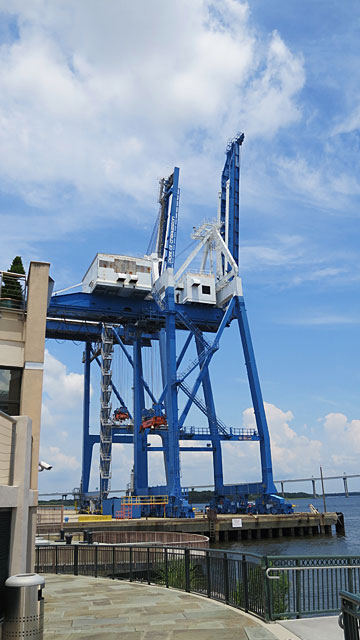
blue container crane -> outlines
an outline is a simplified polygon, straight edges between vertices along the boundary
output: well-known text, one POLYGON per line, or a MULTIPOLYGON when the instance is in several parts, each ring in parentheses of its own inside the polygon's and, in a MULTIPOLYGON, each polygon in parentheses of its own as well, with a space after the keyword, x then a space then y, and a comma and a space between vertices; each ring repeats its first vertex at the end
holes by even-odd
POLYGON ((112 447, 114 443, 127 443, 133 446, 134 465, 131 493, 141 504, 142 515, 163 515, 165 509, 166 517, 194 517, 185 492, 181 485, 180 453, 211 452, 214 476, 214 497, 210 505, 220 513, 238 513, 251 511, 261 513, 289 513, 293 508, 277 494, 273 479, 270 439, 239 273, 239 200, 240 154, 245 134, 240 133, 228 143, 222 178, 217 221, 194 228, 192 236, 196 246, 176 271, 175 265, 179 202, 179 168, 160 182, 159 214, 144 258, 99 253, 83 278, 83 292, 53 296, 50 305, 46 336, 85 341, 82 472, 80 494, 84 507, 89 499, 90 470, 94 443, 100 443, 100 482, 99 503, 109 497, 111 477, 112 447), (221 340, 225 330, 234 321, 238 326, 255 416, 256 428, 227 427, 217 414, 211 379, 211 364, 214 356, 221 348, 221 340), (261 478, 258 482, 224 485, 221 443, 258 441, 260 450, 261 478), (133 405, 131 414, 123 398, 124 391, 112 377, 112 358, 115 350, 122 352, 132 373, 133 405), (90 374, 93 361, 101 368, 100 429, 98 434, 91 434, 89 424, 90 374), (158 344, 159 360, 157 365, 161 374, 161 391, 155 391, 146 379, 144 368, 144 350, 154 347, 158 344), (164 459, 165 485, 148 486, 148 457, 154 451, 161 451, 164 459), (207 427, 187 425, 189 414, 194 407, 205 416, 207 427), (161 446, 153 446, 149 439, 150 433, 160 437, 161 446), (113 413, 110 399, 115 396, 120 407, 113 413), (150 496, 167 496, 166 504, 156 499, 150 496), (203 443, 189 447, 189 441, 203 443), (255 496, 255 505, 249 498, 255 496))

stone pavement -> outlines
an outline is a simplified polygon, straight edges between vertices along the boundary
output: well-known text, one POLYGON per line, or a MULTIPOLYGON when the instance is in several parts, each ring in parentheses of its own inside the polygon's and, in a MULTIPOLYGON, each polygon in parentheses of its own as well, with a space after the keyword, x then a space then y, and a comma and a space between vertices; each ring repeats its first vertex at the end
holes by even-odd
POLYGON ((115 639, 126 640, 274 640, 279 637, 285 640, 293 640, 296 636, 278 625, 266 625, 255 618, 228 606, 206 598, 156 586, 152 586, 107 579, 81 576, 53 575, 45 575, 45 588, 43 592, 45 599, 45 640, 115 639))
POLYGON ((344 640, 344 633, 338 625, 338 615, 332 616, 283 621, 279 624, 294 633, 298 636, 300 640, 344 640))

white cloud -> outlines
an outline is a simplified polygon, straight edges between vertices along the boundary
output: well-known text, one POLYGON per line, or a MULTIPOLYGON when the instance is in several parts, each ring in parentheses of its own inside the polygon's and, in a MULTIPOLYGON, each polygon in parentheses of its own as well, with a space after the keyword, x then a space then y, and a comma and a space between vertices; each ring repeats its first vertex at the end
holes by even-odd
POLYGON ((293 55, 287 47, 277 31, 272 34, 266 54, 266 61, 263 73, 253 81, 244 101, 245 106, 242 120, 245 122, 246 129, 250 135, 272 138, 280 128, 287 126, 300 119, 301 111, 294 98, 303 87, 305 80, 302 57, 293 55))
POLYGON ((45 353, 43 389, 45 396, 46 415, 49 415, 49 410, 62 411, 76 407, 81 406, 83 393, 83 375, 72 372, 68 372, 65 364, 58 360, 46 349, 45 353))
POLYGON ((346 470, 349 474, 349 468, 353 467, 353 474, 358 472, 354 470, 357 468, 360 451, 360 419, 349 420, 346 415, 339 413, 330 413, 325 417, 323 422, 324 426, 324 430, 329 442, 329 458, 329 466, 338 469, 340 473, 345 470, 342 467, 346 466, 346 470))
MULTIPOLYGON (((334 135, 346 133, 345 134, 356 132, 358 132, 360 128, 360 104, 356 104, 356 105, 346 117, 339 124, 334 127, 333 133, 334 135)), ((359 102, 359 99, 356 100, 359 102)))
POLYGON ((44 370, 40 452, 41 457, 53 466, 51 473, 43 473, 39 475, 39 482, 40 492, 49 491, 67 491, 79 485, 80 479, 81 446, 82 438, 82 409, 83 387, 83 375, 68 371, 66 365, 56 358, 46 349, 44 370))
MULTIPOLYGON (((242 125, 253 136, 274 136, 279 129, 292 123, 301 116, 296 98, 305 81, 302 57, 292 53, 276 31, 264 42, 260 41, 250 21, 248 3, 231 0, 170 3, 164 0, 130 2, 111 0, 104 5, 87 0, 65 3, 55 0, 49 4, 45 0, 29 3, 24 0, 13 1, 10 7, 2 0, 0 7, 6 15, 16 17, 19 38, 0 47, 0 177, 8 191, 20 193, 29 203, 50 208, 65 190, 73 187, 86 198, 114 193, 129 195, 143 203, 154 195, 154 179, 172 167, 175 161, 181 164, 189 178, 188 187, 201 197, 207 197, 209 184, 213 193, 218 171, 214 164, 217 154, 223 153, 224 141, 242 125), (193 177, 193 166, 203 166, 204 181, 193 177)), ((67 228, 75 222, 69 218, 67 228)))
POLYGON ((272 246, 268 245, 244 245, 241 249, 241 262, 242 268, 250 271, 271 267, 288 267, 306 262, 306 246, 302 237, 295 235, 284 235, 271 238, 272 246))
MULTIPOLYGON (((286 475, 292 477, 302 477, 313 472, 315 468, 317 469, 321 461, 322 449, 323 446, 321 440, 313 440, 306 436, 298 434, 296 430, 289 426, 294 419, 294 414, 290 411, 284 411, 272 404, 265 402, 264 405, 270 433, 274 478, 286 475)), ((244 411, 243 416, 244 426, 250 428, 255 426, 255 418, 253 409, 249 408, 244 411)), ((255 448, 259 446, 254 443, 251 447, 255 448)))
MULTIPOLYGON (((46 461, 52 465, 57 473, 62 471, 73 470, 78 470, 80 467, 79 457, 74 455, 69 455, 61 451, 59 447, 54 446, 50 446, 46 447, 42 446, 41 449, 41 455, 46 461)), ((65 489, 68 487, 58 487, 61 489, 65 489)))
POLYGON ((331 284, 337 276, 344 276, 349 277, 348 269, 341 267, 324 267, 310 272, 295 276, 293 280, 293 284, 298 285, 304 282, 309 281, 323 281, 331 280, 331 284))
POLYGON ((296 194, 297 202, 301 200, 307 205, 324 209, 342 212, 347 208, 348 196, 359 196, 360 188, 357 177, 350 174, 349 169, 338 163, 338 158, 334 157, 333 149, 322 155, 321 160, 314 154, 314 158, 298 153, 294 158, 284 155, 276 159, 275 166, 285 189, 296 194))
POLYGON ((353 325, 356 325, 360 323, 360 316, 358 315, 343 314, 331 312, 325 312, 312 310, 308 312, 304 310, 295 317, 297 318, 283 318, 281 321, 282 324, 286 324, 296 326, 314 327, 319 326, 353 325))

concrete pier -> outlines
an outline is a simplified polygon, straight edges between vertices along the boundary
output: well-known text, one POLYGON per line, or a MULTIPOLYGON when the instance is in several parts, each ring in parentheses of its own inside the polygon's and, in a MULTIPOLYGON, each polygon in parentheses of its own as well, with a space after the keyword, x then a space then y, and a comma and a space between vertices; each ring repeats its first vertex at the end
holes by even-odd
MULTIPOLYGON (((209 536, 211 540, 215 542, 289 536, 302 536, 322 534, 340 533, 344 532, 343 514, 331 513, 318 514, 306 513, 296 513, 285 515, 250 515, 246 514, 228 515, 218 515, 215 521, 209 521, 205 514, 192 519, 147 518, 127 520, 114 520, 79 522, 72 521, 64 524, 65 532, 71 532, 76 536, 85 530, 100 531, 122 530, 137 531, 155 531, 193 533, 209 536), (342 520, 342 528, 338 526, 342 520), (239 520, 242 520, 239 528, 239 520)), ((59 529, 56 525, 44 525, 39 525, 39 533, 58 533, 59 529)))

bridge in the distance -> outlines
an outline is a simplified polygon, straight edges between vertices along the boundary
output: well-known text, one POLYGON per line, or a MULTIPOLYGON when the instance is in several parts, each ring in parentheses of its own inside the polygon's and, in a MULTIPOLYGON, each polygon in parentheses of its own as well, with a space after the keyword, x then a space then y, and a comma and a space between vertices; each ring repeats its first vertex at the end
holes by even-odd
POLYGON ((280 484, 281 490, 282 495, 284 495, 284 489, 285 483, 289 483, 312 482, 312 493, 314 498, 318 497, 318 494, 316 490, 316 482, 328 480, 342 480, 344 485, 344 492, 346 497, 349 497, 348 482, 348 478, 359 478, 360 474, 343 474, 339 475, 318 477, 311 476, 311 477, 291 479, 275 480, 275 484, 280 484))
MULTIPOLYGON (((347 474, 346 473, 339 475, 331 475, 320 477, 322 476, 315 477, 315 476, 300 478, 293 478, 274 480, 275 485, 280 485, 281 494, 284 496, 285 492, 285 484, 292 483, 300 483, 311 482, 312 486, 312 493, 314 498, 318 497, 321 493, 319 494, 316 489, 316 482, 328 480, 342 480, 344 485, 344 492, 346 497, 349 497, 348 479, 353 478, 360 478, 360 474, 347 474)), ((215 486, 210 484, 208 485, 191 485, 186 488, 190 490, 204 489, 211 489, 215 486)))
MULTIPOLYGON (((278 480, 274 480, 276 485, 280 485, 281 493, 284 497, 285 491, 285 484, 292 483, 300 483, 311 482, 312 486, 312 493, 314 498, 317 498, 322 493, 317 493, 316 486, 316 482, 319 482, 329 480, 342 480, 344 485, 344 492, 346 497, 349 497, 348 479, 356 478, 360 478, 360 474, 344 474, 338 475, 331 475, 320 477, 322 476, 315 477, 315 476, 300 478, 291 478, 278 480)), ((66 499, 68 495, 73 495, 73 490, 68 491, 64 491, 53 493, 39 493, 39 497, 50 497, 61 496, 66 499)), ((214 484, 198 485, 193 484, 183 488, 185 489, 192 490, 210 490, 214 488, 214 484)), ((113 493, 126 494, 126 489, 113 489, 108 493, 115 494, 113 493)))

